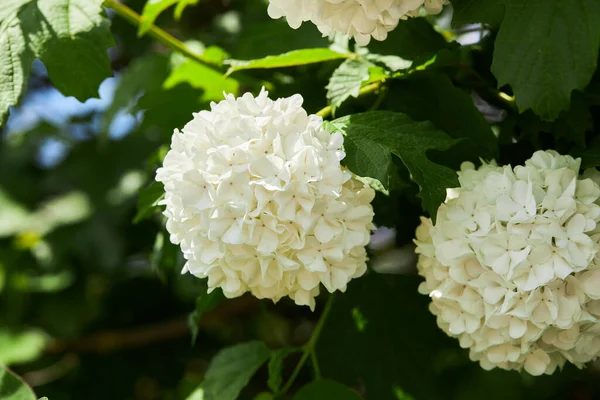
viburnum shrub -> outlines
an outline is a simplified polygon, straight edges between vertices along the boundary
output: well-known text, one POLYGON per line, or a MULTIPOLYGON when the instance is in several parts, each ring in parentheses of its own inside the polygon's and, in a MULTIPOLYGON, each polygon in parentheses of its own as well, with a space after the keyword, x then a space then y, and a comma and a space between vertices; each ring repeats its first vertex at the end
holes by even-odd
MULTIPOLYGON (((561 398, 600 398, 595 360, 600 356, 600 85, 600 0, 535 0, 149 0, 144 2, 107 0, 0 0, 0 122, 7 133, 0 143, 0 167, 16 168, 0 175, 0 291, 8 299, 0 314, 0 364, 16 364, 28 383, 59 398, 72 389, 52 384, 82 363, 73 387, 88 388, 101 370, 111 375, 107 382, 124 380, 104 359, 88 370, 88 359, 74 354, 141 346, 191 333, 193 345, 201 334, 202 350, 187 343, 181 353, 144 354, 145 359, 122 363, 133 382, 114 395, 103 382, 77 398, 312 400, 480 399, 482 394, 534 399, 552 392, 561 398), (154 283, 115 301, 106 300, 126 281, 135 286, 139 276, 154 283), (36 104, 41 95, 69 102, 56 113, 36 104), (149 304, 161 309, 149 314, 172 317, 166 322, 148 325, 149 304), (131 325, 138 317, 141 326, 123 334, 113 332, 115 324, 131 325), (169 377, 155 377, 151 365, 168 366, 169 377), (186 318, 175 315, 184 305, 193 311, 186 318), (557 373, 553 382, 530 377, 557 373), (110 330, 86 336, 95 326, 110 330), (163 11, 174 5, 173 18, 163 11)), ((27 385, 2 367, 0 389, 11 400, 38 399, 27 385)))

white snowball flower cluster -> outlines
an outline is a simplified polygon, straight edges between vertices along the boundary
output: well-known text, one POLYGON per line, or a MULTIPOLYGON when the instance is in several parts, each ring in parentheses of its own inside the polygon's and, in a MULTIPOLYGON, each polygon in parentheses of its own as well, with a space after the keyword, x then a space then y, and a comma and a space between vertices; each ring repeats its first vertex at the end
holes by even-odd
POLYGON ((416 16, 422 7, 431 14, 436 14, 440 12, 447 0, 269 0, 268 13, 270 17, 276 19, 285 17, 292 28, 297 29, 304 21, 312 21, 324 35, 332 35, 337 32, 354 37, 357 43, 363 46, 368 44, 371 37, 381 41, 386 39, 388 33, 396 27, 400 20, 412 16, 416 16))
POLYGON ((476 170, 472 163, 464 163, 459 174, 460 188, 450 190, 446 202, 439 207, 435 226, 425 217, 416 234, 419 272, 425 279, 418 290, 431 296, 430 310, 437 316, 438 325, 448 334, 458 338, 462 347, 470 349, 470 357, 484 368, 523 369, 533 375, 549 374, 569 361, 579 367, 600 355, 600 258, 599 254, 600 188, 594 181, 579 176, 580 160, 551 151, 538 151, 524 165, 513 168, 486 164, 476 170))
POLYGON ((288 295, 299 305, 308 305, 313 309, 321 282, 328 291, 344 291, 349 280, 363 275, 366 270, 366 246, 370 240, 373 212, 370 203, 374 196, 374 190, 352 177, 351 173, 339 165, 345 154, 340 149, 344 139, 339 133, 331 134, 322 128, 322 117, 308 115, 302 107, 303 97, 297 95, 272 101, 264 90, 255 98, 249 92, 236 99, 232 94, 217 104, 212 102, 210 111, 200 111, 181 131, 175 130, 170 150, 155 178, 164 184, 167 225, 171 241, 180 246, 187 261, 184 269, 199 277, 207 277, 209 290, 220 286, 227 297, 237 297, 248 291, 257 297, 277 300, 288 295))

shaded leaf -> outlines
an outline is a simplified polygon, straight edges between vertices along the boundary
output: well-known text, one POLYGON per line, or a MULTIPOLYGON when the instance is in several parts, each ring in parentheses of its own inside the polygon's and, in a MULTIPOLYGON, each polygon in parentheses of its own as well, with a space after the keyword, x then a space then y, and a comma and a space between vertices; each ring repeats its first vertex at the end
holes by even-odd
POLYGON ((197 338, 200 322, 203 314, 216 308, 225 298, 221 290, 220 289, 216 289, 211 292, 203 294, 196 299, 195 310, 188 316, 188 323, 192 336, 192 345, 195 344, 197 338))
POLYGON ((458 26, 479 22, 495 25, 499 24, 503 19, 504 6, 501 1, 495 0, 452 0, 453 13, 452 26, 458 26))
POLYGON ((301 349, 291 348, 283 348, 281 349, 273 350, 269 361, 268 366, 269 377, 267 382, 269 389, 275 393, 279 392, 282 382, 282 371, 283 363, 286 357, 290 354, 301 351, 301 349))
POLYGON ((206 373, 202 387, 204 391, 204 400, 235 400, 241 391, 248 383, 250 379, 256 372, 268 359, 270 355, 270 351, 264 343, 259 341, 252 341, 221 350, 212 360, 206 373))
POLYGON ((28 386, 19 378, 0 364, 0 399, 5 400, 36 400, 37 397, 29 386, 28 386))
POLYGON ((439 381, 436 373, 439 351, 447 346, 455 346, 456 352, 460 352, 459 346, 436 327, 435 317, 427 311, 428 298, 418 293, 417 288, 420 278, 372 273, 350 283, 346 294, 337 299, 322 332, 316 348, 322 375, 349 385, 364 387, 366 399, 397 400, 397 388, 417 399, 436 399, 447 398, 442 388, 430 383, 439 381), (386 309, 394 310, 393 315, 382 313, 386 309), (427 345, 415 346, 415 342, 427 345))
POLYGON ((404 114, 385 111, 373 111, 339 118, 326 125, 329 129, 338 130, 345 135, 344 148, 346 154, 345 163, 351 171, 360 176, 366 176, 379 180, 386 189, 390 187, 392 160, 392 153, 400 158, 411 174, 411 179, 419 185, 424 209, 434 218, 438 207, 446 198, 446 188, 456 187, 458 183, 456 172, 451 169, 432 162, 426 154, 430 149, 445 150, 457 143, 445 133, 438 130, 429 122, 416 122, 404 114))
POLYGON ((0 98, 0 126, 8 116, 8 108, 17 104, 24 91, 33 60, 38 57, 45 65, 53 85, 64 94, 73 96, 82 101, 98 95, 98 87, 103 80, 112 75, 111 67, 106 50, 115 44, 109 29, 109 21, 105 18, 101 0, 11 0, 7 6, 3 5, 0 14, 0 98))
POLYGON ((444 48, 447 47, 447 43, 443 36, 438 32, 434 28, 430 22, 423 18, 410 18, 405 20, 400 20, 397 26, 393 31, 389 32, 386 41, 381 41, 371 40, 368 46, 370 52, 380 54, 391 55, 395 55, 407 60, 417 61, 422 62, 430 58, 444 48))
POLYGON ((150 216, 156 212, 158 208, 158 204, 164 197, 164 188, 162 183, 158 182, 152 182, 151 184, 141 189, 138 197, 137 208, 137 212, 132 223, 137 223, 150 216))
POLYGON ((311 382, 300 389, 293 398, 295 400, 359 400, 362 398, 354 391, 341 383, 331 380, 324 379, 312 382, 311 382))
POLYGON ((568 109, 572 91, 576 89, 583 90, 590 81, 596 68, 600 43, 600 24, 597 17, 600 13, 600 3, 596 0, 581 0, 575 3, 557 0, 524 1, 520 0, 506 0, 506 13, 495 42, 492 70, 500 86, 510 84, 515 94, 515 99, 521 112, 530 108, 544 120, 555 120, 562 110, 568 109))
POLYGON ((435 126, 454 138, 469 138, 469 157, 474 158, 482 157, 486 159, 495 159, 497 148, 497 141, 488 123, 476 107, 472 97, 466 92, 454 86, 448 75, 428 72, 415 73, 406 79, 394 80, 391 84, 388 105, 393 110, 406 113, 413 119, 417 121, 431 121, 435 126))

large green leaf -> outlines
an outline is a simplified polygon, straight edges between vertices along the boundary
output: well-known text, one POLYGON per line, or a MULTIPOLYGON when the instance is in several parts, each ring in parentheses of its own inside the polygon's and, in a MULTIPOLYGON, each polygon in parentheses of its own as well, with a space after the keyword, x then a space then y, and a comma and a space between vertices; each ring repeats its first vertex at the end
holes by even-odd
POLYGON ((1 365, 0 366, 0 399, 5 400, 36 400, 37 397, 29 386, 27 386, 24 382, 1 365))
POLYGON ((258 369, 262 365, 269 359, 271 353, 263 342, 255 341, 251 341, 221 350, 212 360, 206 373, 204 382, 202 384, 204 395, 204 400, 235 400, 241 391, 248 383, 250 379, 258 369))
POLYGON ((445 200, 447 188, 458 186, 457 174, 453 170, 430 161, 426 153, 430 150, 445 150, 458 142, 428 122, 416 122, 404 114, 385 111, 373 111, 342 117, 327 124, 329 129, 341 131, 345 136, 344 147, 346 154, 345 163, 351 171, 360 176, 366 176, 379 180, 385 188, 389 188, 392 168, 392 154, 398 156, 410 172, 412 180, 419 185, 424 208, 434 218, 438 207, 445 200))
POLYGON ((244 61, 240 60, 229 60, 230 67, 228 74, 241 70, 252 69, 266 69, 275 68, 296 66, 322 62, 339 59, 348 58, 348 54, 341 53, 325 48, 307 49, 297 50, 282 54, 273 56, 268 56, 260 59, 244 61))
POLYGON ((323 379, 309 383, 297 392, 293 399, 298 400, 360 400, 361 398, 357 393, 346 386, 333 380, 323 379))
POLYGON ((0 125, 4 122, 8 114, 8 108, 17 104, 24 91, 33 60, 38 57, 45 65, 53 85, 65 95, 71 95, 82 101, 97 96, 99 84, 112 73, 106 50, 114 45, 108 22, 104 15, 101 0, 8 0, 8 4, 2 3, 0 14, 0 125))
POLYGON ((358 97, 361 86, 363 82, 369 79, 369 68, 372 64, 364 60, 352 59, 347 59, 333 73, 327 87, 327 98, 334 110, 342 104, 347 99, 351 96, 358 97))
POLYGON ((497 147, 497 141, 487 121, 475 106, 473 99, 468 93, 454 86, 452 82, 447 75, 433 72, 421 72, 412 74, 404 79, 394 80, 391 84, 390 93, 387 104, 391 109, 405 113, 417 121, 431 121, 435 126, 454 138, 467 138, 469 157, 474 158, 482 157, 486 159, 495 158, 497 147))
POLYGON ((500 86, 508 84, 512 86, 517 104, 522 112, 529 108, 546 120, 554 120, 563 110, 568 109, 572 90, 577 89, 583 90, 590 80, 596 68, 600 43, 600 2, 596 0, 580 0, 576 1, 550 0, 527 1, 519 0, 506 0, 506 13, 496 40, 492 71, 497 78, 500 86))

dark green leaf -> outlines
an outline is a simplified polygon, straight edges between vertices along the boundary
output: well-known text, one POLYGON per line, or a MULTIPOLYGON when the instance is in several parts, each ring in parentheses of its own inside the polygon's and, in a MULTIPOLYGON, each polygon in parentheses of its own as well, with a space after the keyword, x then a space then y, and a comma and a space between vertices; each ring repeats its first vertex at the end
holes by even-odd
POLYGON ((204 400, 235 400, 241 391, 248 383, 250 379, 256 372, 269 358, 270 352, 266 345, 262 342, 256 341, 252 341, 221 350, 212 360, 206 373, 204 382, 202 384, 204 391, 204 400))
POLYGON ((230 67, 228 74, 241 70, 252 69, 266 69, 275 68, 296 66, 347 58, 348 54, 339 53, 326 48, 307 49, 297 50, 282 54, 273 56, 269 56, 260 59, 244 61, 240 60, 229 60, 230 67))
POLYGON ((329 45, 327 38, 324 38, 316 28, 310 24, 303 24, 299 29, 295 30, 291 29, 285 20, 274 20, 269 18, 268 20, 255 23, 245 26, 239 36, 237 44, 234 53, 239 59, 252 59, 265 57, 271 54, 278 54, 288 52, 294 50, 325 47, 329 45), (279 40, 271 40, 274 36, 279 40), (263 45, 268 42, 268 46, 263 45))
POLYGON ((114 45, 107 20, 102 9, 102 0, 10 0, 8 5, 2 5, 0 13, 0 85, 0 125, 8 114, 8 108, 17 104, 26 86, 27 80, 33 60, 38 57, 45 65, 51 80, 55 87, 66 95, 71 95, 82 101, 97 96, 99 84, 112 73, 106 50, 114 45))
POLYGON ((600 24, 597 19, 600 14, 600 2, 596 0, 582 0, 575 2, 556 0, 524 1, 519 0, 506 0, 506 14, 495 42, 495 47, 492 70, 500 86, 510 84, 515 94, 515 99, 521 111, 531 109, 544 120, 555 120, 562 110, 568 109, 572 91, 576 89, 583 90, 589 82, 596 68, 600 43, 600 24))
POLYGON ((594 167, 600 167, 600 137, 596 137, 589 146, 584 151, 574 152, 574 156, 582 158, 582 163, 581 167, 584 169, 594 167))
POLYGON ((203 314, 214 309, 223 301, 225 297, 220 289, 216 289, 209 293, 205 293, 197 297, 194 311, 188 316, 188 323, 192 336, 192 345, 195 344, 197 338, 200 322, 203 314))
POLYGON ((349 96, 358 97, 361 86, 363 82, 369 79, 369 68, 372 64, 363 60, 351 59, 346 59, 333 73, 327 87, 327 98, 334 110, 342 104, 349 96))
POLYGON ((284 359, 290 354, 296 352, 301 351, 301 349, 291 348, 284 348, 280 349, 274 350, 271 353, 271 357, 269 361, 268 366, 269 377, 267 382, 269 389, 276 393, 278 392, 281 386, 282 382, 282 370, 284 359))
POLYGON ((497 0, 452 0, 453 13, 452 24, 455 26, 465 25, 471 23, 481 22, 493 25, 499 24, 502 20, 504 10, 504 6, 501 1, 497 0))
POLYGON ((440 350, 453 345, 456 353, 460 352, 458 344, 443 334, 436 326, 435 317, 427 310, 428 298, 418 293, 417 289, 420 279, 415 277, 377 274, 373 273, 349 283, 348 291, 337 299, 322 332, 316 348, 322 375, 349 385, 364 387, 366 399, 397 400, 398 389, 417 399, 438 399, 447 398, 442 388, 433 382, 440 382, 436 372, 440 364, 440 350), (382 310, 394 310, 391 315, 382 310))
POLYGON ((37 397, 29 386, 28 386, 19 378, 4 367, 0 365, 0 399, 5 400, 36 400, 37 397))
POLYGON ((293 399, 298 400, 360 400, 361 398, 356 392, 344 385, 335 381, 326 379, 315 381, 308 384, 301 388, 296 394, 293 399))
POLYGON ((447 46, 447 42, 441 34, 436 31, 430 22, 423 18, 410 18, 406 20, 401 20, 396 28, 389 33, 386 41, 380 41, 372 40, 368 46, 369 50, 373 53, 389 55, 395 55, 407 60, 417 61, 422 62, 430 58, 447 46))
POLYGON ((438 206, 445 200, 447 189, 459 185, 455 171, 431 161, 426 154, 430 149, 445 150, 458 142, 443 132, 438 130, 430 122, 415 122, 406 115, 387 111, 374 111, 339 118, 326 125, 331 129, 340 130, 345 136, 344 148, 346 153, 345 163, 351 171, 360 176, 366 176, 379 180, 385 188, 389 188, 392 164, 392 153, 400 158, 411 174, 411 179, 419 185, 424 208, 434 218, 436 214, 438 206))
POLYGON ((553 128, 553 132, 555 137, 575 144, 581 147, 585 147, 586 143, 586 133, 593 130, 593 119, 587 102, 584 96, 579 92, 574 92, 571 99, 571 106, 569 110, 563 111, 555 122, 553 128))
POLYGON ((134 218, 133 223, 137 223, 150 216, 158 210, 158 204, 164 197, 164 188, 161 182, 152 182, 151 184, 141 189, 138 198, 137 206, 138 210, 134 218))
POLYGON ((413 119, 419 121, 430 121, 439 129, 444 131, 453 138, 469 138, 469 157, 482 157, 486 159, 494 159, 497 149, 497 141, 489 125, 482 115, 475 106, 473 99, 468 93, 454 86, 452 82, 447 75, 429 72, 414 73, 408 78, 392 81, 388 103, 391 109, 406 113, 413 119))

